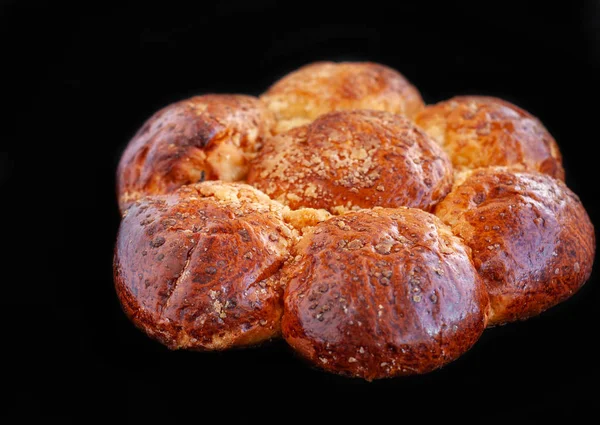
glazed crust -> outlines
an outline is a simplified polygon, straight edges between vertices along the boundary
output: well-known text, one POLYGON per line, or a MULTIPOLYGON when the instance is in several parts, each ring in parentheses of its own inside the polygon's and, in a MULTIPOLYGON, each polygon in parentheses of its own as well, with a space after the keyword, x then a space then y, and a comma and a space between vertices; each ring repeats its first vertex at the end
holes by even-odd
POLYGON ((362 109, 381 110, 413 117, 425 106, 419 92, 405 77, 395 70, 379 64, 367 62, 318 62, 304 66, 285 76, 270 87, 261 97, 277 118, 276 132, 282 132, 310 122, 319 116, 332 111, 362 109))
POLYGON ((428 106, 415 118, 415 122, 439 143, 448 153, 456 170, 471 169, 490 166, 506 166, 522 171, 537 171, 564 180, 564 173, 560 151, 554 139, 537 118, 522 109, 508 102, 493 97, 471 96, 461 96, 428 106))
POLYGON ((288 256, 296 232, 281 219, 283 207, 252 187, 238 183, 207 182, 183 187, 171 194, 150 196, 136 202, 127 212, 121 223, 114 258, 114 277, 117 293, 125 312, 135 324, 153 338, 173 349, 217 350, 255 344, 279 334, 282 309, 282 289, 279 284, 278 271, 288 256))
POLYGON ((464 240, 472 250, 473 261, 484 281, 489 293, 491 304, 490 325, 525 319, 535 315, 563 301, 577 291, 590 276, 595 250, 594 229, 585 210, 577 197, 563 182, 540 173, 527 173, 515 172, 505 168, 488 168, 474 171, 436 207, 436 215, 452 227, 453 232, 464 240))
POLYGON ((121 158, 117 173, 119 204, 122 212, 143 195, 169 193, 183 185, 208 180, 237 181, 245 178, 249 160, 260 146, 263 139, 271 134, 274 123, 273 115, 257 98, 243 95, 208 95, 190 98, 167 106, 149 118, 129 143, 121 158))
POLYGON ((380 378, 428 372, 449 362, 465 352, 475 343, 485 328, 488 303, 486 292, 464 246, 441 221, 431 214, 415 209, 378 209, 347 213, 320 223, 309 231, 292 250, 294 259, 285 265, 281 273, 286 286, 284 298, 283 335, 289 344, 308 360, 327 371, 363 378, 369 380, 380 378))
POLYGON ((361 208, 410 206, 429 210, 449 192, 452 184, 452 168, 450 160, 440 147, 405 117, 381 111, 343 111, 330 113, 322 116, 309 125, 296 128, 267 140, 259 155, 253 160, 247 181, 262 190, 273 198, 288 205, 293 209, 301 207, 323 208, 335 213, 361 208))
POLYGON ((326 371, 369 380, 430 372, 458 358, 474 345, 486 327, 527 319, 569 298, 590 278, 595 251, 594 229, 579 199, 565 185, 561 154, 555 141, 537 118, 513 104, 493 97, 461 96, 425 107, 419 91, 400 73, 383 65, 366 62, 316 62, 284 76, 260 96, 206 94, 173 103, 152 115, 132 138, 123 153, 117 171, 117 192, 122 218, 114 254, 113 272, 116 291, 124 312, 138 328, 170 349, 219 350, 250 346, 281 335, 306 361, 326 371))

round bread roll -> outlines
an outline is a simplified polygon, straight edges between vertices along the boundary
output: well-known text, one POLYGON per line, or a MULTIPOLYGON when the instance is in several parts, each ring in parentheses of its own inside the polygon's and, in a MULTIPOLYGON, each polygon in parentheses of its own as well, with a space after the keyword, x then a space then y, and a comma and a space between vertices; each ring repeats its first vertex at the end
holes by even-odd
POLYGON ((595 250, 594 229, 585 210, 577 196, 567 188, 563 182, 540 173, 520 173, 499 166, 474 171, 437 206, 435 214, 452 227, 453 232, 462 238, 472 250, 473 261, 487 288, 491 304, 490 325, 501 324, 534 316, 566 299, 579 289, 590 276, 595 250))
POLYGON ((440 147, 405 117, 387 112, 362 110, 334 112, 324 115, 308 125, 293 129, 267 140, 259 155, 253 160, 247 181, 277 200, 289 205, 293 209, 303 207, 322 208, 337 213, 359 208, 411 206, 429 210, 449 192, 452 184, 452 168, 450 160, 440 147))
POLYGON ((289 249, 295 237, 295 231, 282 220, 283 207, 252 187, 239 183, 205 182, 183 187, 170 194, 149 196, 133 204, 127 211, 120 226, 114 260, 114 278, 118 295, 124 310, 133 322, 150 336, 172 349, 216 350, 255 344, 279 334, 282 309, 282 291, 277 273, 289 254, 289 249))
POLYGON ((379 64, 367 62, 316 62, 302 67, 284 77, 271 86, 261 97, 277 118, 276 132, 282 132, 310 122, 319 116, 332 111, 360 109, 381 110, 405 115, 411 118, 425 106, 418 90, 400 73, 388 67, 379 64))
POLYGON ((170 193, 182 185, 209 180, 236 181, 244 178, 247 173, 248 161, 259 147, 264 137, 270 135, 274 122, 273 114, 256 98, 243 95, 204 95, 190 98, 167 106, 149 118, 129 143, 121 158, 117 173, 119 204, 122 212, 132 203, 146 194, 170 193))
POLYGON ((327 371, 373 380, 379 378, 428 372, 444 365, 467 351, 477 340, 485 328, 488 300, 486 292, 464 246, 441 221, 431 214, 415 208, 365 210, 334 217, 313 227, 292 249, 293 260, 282 267, 281 276, 286 283, 282 329, 285 340, 305 358, 327 371))
POLYGON ((555 141, 539 120, 517 106, 497 98, 477 96, 461 96, 428 106, 415 118, 415 122, 439 143, 449 155, 456 170, 471 169, 490 166, 507 166, 522 171, 538 171, 560 179, 564 179, 561 154, 555 141))

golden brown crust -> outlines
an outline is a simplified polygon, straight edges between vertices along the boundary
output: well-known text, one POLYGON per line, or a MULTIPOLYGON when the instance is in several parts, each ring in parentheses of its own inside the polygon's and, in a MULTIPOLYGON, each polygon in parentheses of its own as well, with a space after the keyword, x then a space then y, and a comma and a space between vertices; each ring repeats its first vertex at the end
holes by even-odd
POLYGON ((260 146, 264 137, 269 136, 274 125, 274 119, 271 113, 257 98, 243 95, 204 95, 190 98, 170 105, 157 112, 146 122, 129 143, 121 158, 117 174, 119 202, 122 213, 132 203, 144 195, 151 194, 169 193, 183 185, 208 180, 236 181, 244 178, 247 172, 247 163, 260 146))
POLYGON ((283 207, 252 187, 237 183, 206 182, 182 187, 172 194, 148 196, 131 206, 122 221, 115 250, 114 275, 116 290, 124 310, 134 323, 152 337, 172 349, 218 350, 257 343, 280 334, 282 291, 277 272, 287 257, 296 232, 281 219, 283 207))
POLYGON ((277 118, 277 133, 311 122, 319 116, 332 111, 360 109, 381 110, 405 115, 412 118, 424 107, 423 101, 417 89, 400 73, 383 65, 367 62, 317 62, 305 66, 285 76, 270 87, 261 97, 277 118))
POLYGON ((371 379, 428 372, 451 361, 469 349, 476 341, 485 328, 488 303, 486 292, 464 246, 441 221, 431 214, 414 208, 364 210, 334 217, 317 225, 302 238, 292 250, 293 259, 281 269, 282 278, 287 284, 284 296, 283 336, 300 354, 318 366, 331 372, 371 379))
POLYGON ((410 206, 429 210, 447 194, 452 184, 452 166, 447 156, 439 146, 405 117, 381 111, 363 111, 334 112, 322 116, 309 125, 296 128, 267 140, 259 155, 253 160, 247 181, 262 190, 273 198, 288 205, 293 209, 301 207, 323 208, 335 213, 361 208, 410 206))
POLYGON ((562 159, 558 146, 553 138, 540 121, 522 109, 508 102, 493 97, 473 96, 459 96, 427 107, 417 115, 414 121, 439 143, 448 153, 456 170, 469 169, 491 166, 507 166, 520 170, 539 171, 564 181, 564 171, 562 165, 562 159))
POLYGON ((540 173, 522 173, 503 168, 488 168, 474 171, 437 206, 436 213, 472 250, 473 261, 484 281, 489 292, 492 310, 489 324, 499 324, 531 317, 563 301, 579 289, 590 276, 595 250, 594 229, 585 210, 576 195, 567 188, 563 182, 540 173))

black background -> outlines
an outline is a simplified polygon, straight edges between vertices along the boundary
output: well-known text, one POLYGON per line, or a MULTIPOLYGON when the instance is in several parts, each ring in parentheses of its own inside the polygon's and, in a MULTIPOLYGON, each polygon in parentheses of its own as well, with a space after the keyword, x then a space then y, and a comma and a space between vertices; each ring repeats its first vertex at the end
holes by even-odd
POLYGON ((428 375, 373 382, 337 377, 308 367, 279 340, 255 349, 218 353, 170 352, 135 329, 121 311, 112 286, 112 251, 119 223, 114 178, 117 161, 127 141, 148 116, 163 105, 195 94, 221 92, 258 94, 276 79, 300 65, 316 60, 372 60, 400 69, 420 90, 429 104, 457 94, 486 94, 506 98, 538 116, 558 141, 564 156, 568 185, 579 195, 596 225, 600 224, 597 179, 598 107, 600 59, 600 6, 598 2, 539 2, 418 3, 369 1, 356 3, 296 2, 285 7, 268 2, 226 0, 216 3, 198 1, 187 5, 169 1, 158 7, 142 3, 97 4, 42 2, 3 2, 0 12, 2 101, 9 111, 2 113, 0 167, 5 255, 2 305, 4 350, 11 355, 4 368, 9 395, 3 415, 87 420, 97 418, 169 419, 169 423, 183 422, 226 421, 237 418, 285 421, 295 417, 320 422, 353 418, 394 421, 450 419, 483 421, 557 418, 574 419, 598 412, 598 271, 574 298, 527 322, 490 329, 468 353, 450 365, 428 375))

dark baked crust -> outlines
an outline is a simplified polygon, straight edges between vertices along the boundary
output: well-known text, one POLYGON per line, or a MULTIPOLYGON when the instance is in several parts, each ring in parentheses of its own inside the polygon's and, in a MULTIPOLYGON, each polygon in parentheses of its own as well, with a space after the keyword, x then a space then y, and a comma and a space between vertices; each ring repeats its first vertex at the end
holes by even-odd
POLYGON ((469 169, 491 166, 507 166, 522 171, 538 171, 564 180, 564 173, 560 151, 554 139, 537 118, 517 106, 498 98, 478 96, 459 96, 427 107, 417 115, 414 121, 439 143, 448 153, 456 170, 469 169))
POLYGON ((334 217, 317 225, 308 232, 293 249, 293 260, 280 271, 286 284, 282 328, 284 339, 303 356, 318 366, 331 372, 371 379, 428 372, 451 361, 469 349, 476 341, 485 328, 488 303, 486 292, 464 246, 441 221, 431 214, 413 208, 365 210, 334 217))
POLYGON ((586 212, 577 196, 560 181, 540 173, 521 173, 502 168, 488 168, 474 171, 436 207, 436 215, 452 227, 453 232, 462 238, 472 250, 473 260, 488 289, 492 309, 489 324, 499 324, 531 317, 563 301, 579 289, 590 276, 595 250, 595 239, 593 227, 586 212))
POLYGON ((362 109, 381 110, 413 117, 425 106, 418 90, 400 73, 383 65, 367 62, 318 62, 304 66, 285 76, 270 87, 261 97, 277 118, 276 133, 311 122, 319 116, 332 111, 362 109))
POLYGON ((429 210, 447 194, 452 184, 452 166, 447 156, 439 146, 405 117, 381 111, 361 111, 334 112, 322 116, 309 125, 296 128, 267 140, 259 155, 253 160, 247 181, 262 190, 273 198, 288 205, 293 209, 301 207, 323 208, 335 213, 361 208, 410 206, 429 210))
POLYGON ((146 194, 170 193, 182 185, 209 180, 235 181, 243 179, 247 172, 247 162, 261 145, 263 138, 270 135, 274 122, 273 116, 257 98, 243 95, 209 95, 191 97, 167 106, 149 118, 129 143, 121 158, 117 173, 118 193, 121 212, 135 201, 146 194))
POLYGON ((277 274, 295 237, 295 231, 281 220, 282 206, 250 186, 237 183, 207 182, 183 187, 171 194, 150 196, 136 202, 127 212, 121 223, 114 258, 114 278, 117 292, 124 310, 134 323, 150 336, 173 349, 219 350, 237 346, 255 344, 279 334, 282 308, 282 291, 277 274))

